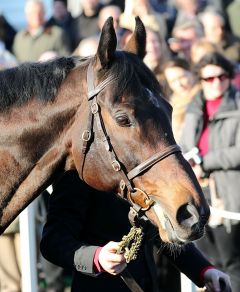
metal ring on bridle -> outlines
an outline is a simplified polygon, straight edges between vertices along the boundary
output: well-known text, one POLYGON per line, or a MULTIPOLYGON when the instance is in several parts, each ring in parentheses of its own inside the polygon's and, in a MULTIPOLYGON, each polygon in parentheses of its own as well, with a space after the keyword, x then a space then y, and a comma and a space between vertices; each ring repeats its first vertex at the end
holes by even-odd
MULTIPOLYGON (((145 196, 144 201, 144 203, 148 206, 146 207, 145 208, 141 206, 141 211, 145 211, 144 212, 149 210, 155 203, 155 201, 149 197, 147 193, 142 190, 138 188, 135 188, 134 186, 133 190, 139 192, 145 196)), ((128 192, 128 194, 127 194, 129 202, 134 206, 135 205, 137 205, 133 200, 131 196, 134 192, 128 192)))
POLYGON ((99 108, 98 104, 96 103, 92 103, 91 106, 91 110, 92 114, 96 114, 98 112, 99 108))
POLYGON ((121 170, 121 166, 119 162, 117 160, 113 160, 115 161, 112 161, 112 166, 113 168, 116 172, 121 170))
POLYGON ((82 140, 87 142, 88 141, 90 140, 91 136, 91 132, 88 130, 84 130, 82 134, 82 140))

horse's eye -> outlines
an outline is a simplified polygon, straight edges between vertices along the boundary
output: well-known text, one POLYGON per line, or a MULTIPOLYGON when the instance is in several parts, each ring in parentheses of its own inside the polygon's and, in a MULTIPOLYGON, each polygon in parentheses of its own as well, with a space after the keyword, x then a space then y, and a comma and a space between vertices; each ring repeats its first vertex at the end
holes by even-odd
POLYGON ((117 122, 119 126, 124 127, 130 127, 132 124, 129 118, 126 114, 120 114, 122 115, 118 115, 114 118, 116 118, 116 122, 117 122))

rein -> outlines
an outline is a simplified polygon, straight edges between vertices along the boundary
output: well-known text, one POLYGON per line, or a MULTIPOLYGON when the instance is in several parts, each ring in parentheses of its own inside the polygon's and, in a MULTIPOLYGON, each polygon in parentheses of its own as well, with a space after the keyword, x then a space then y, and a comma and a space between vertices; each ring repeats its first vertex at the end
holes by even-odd
MULTIPOLYGON (((122 253, 123 251, 128 264, 132 260, 136 259, 143 237, 142 227, 139 225, 140 217, 144 217, 145 212, 151 208, 155 203, 155 201, 151 199, 147 193, 140 189, 134 187, 132 180, 147 170, 160 161, 173 154, 181 151, 180 147, 176 144, 168 146, 163 150, 155 154, 128 172, 125 171, 125 167, 122 167, 120 162, 112 146, 104 124, 97 99, 98 94, 109 84, 115 80, 114 76, 109 76, 95 87, 94 84, 94 75, 92 63, 90 62, 87 71, 88 100, 90 109, 87 123, 87 127, 82 134, 82 150, 80 160, 80 176, 83 181, 83 172, 86 155, 90 146, 93 141, 93 123, 95 122, 102 142, 106 150, 109 154, 113 170, 121 175, 121 179, 119 184, 120 190, 119 194, 123 199, 127 199, 132 206, 129 213, 129 220, 133 226, 128 235, 123 237, 118 250, 117 253, 122 253)), ((126 268, 121 274, 122 279, 130 289, 132 291, 139 292, 143 292, 142 288, 138 285, 126 268)))

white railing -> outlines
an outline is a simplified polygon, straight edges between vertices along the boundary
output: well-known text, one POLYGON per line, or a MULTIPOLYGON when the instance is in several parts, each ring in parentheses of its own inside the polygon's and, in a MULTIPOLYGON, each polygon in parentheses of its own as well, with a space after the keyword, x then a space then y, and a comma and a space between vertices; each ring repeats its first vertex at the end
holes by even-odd
POLYGON ((181 292, 195 292, 197 291, 197 287, 185 274, 181 273, 181 278, 180 276, 181 284, 181 292))
POLYGON ((21 212, 20 217, 20 241, 21 263, 22 285, 22 292, 37 292, 37 268, 36 245, 36 241, 35 218, 35 205, 34 207, 35 202, 32 202, 25 210, 21 212))
POLYGON ((219 216, 225 219, 237 220, 240 221, 240 213, 232 212, 224 210, 220 210, 216 208, 214 208, 210 206, 210 210, 212 215, 214 216, 215 215, 219 216))

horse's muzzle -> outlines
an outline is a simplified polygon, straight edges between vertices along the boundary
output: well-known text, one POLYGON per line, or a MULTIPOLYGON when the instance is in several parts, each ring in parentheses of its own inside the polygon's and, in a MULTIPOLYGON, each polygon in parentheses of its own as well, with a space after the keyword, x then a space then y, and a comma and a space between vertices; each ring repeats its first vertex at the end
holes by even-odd
POLYGON ((197 208, 196 206, 191 203, 188 203, 183 205, 178 209, 176 217, 177 221, 178 224, 180 228, 174 228, 174 232, 176 233, 176 237, 181 241, 185 242, 186 241, 191 241, 196 240, 203 236, 204 232, 204 228, 208 220, 210 214, 209 207, 207 206, 197 208))
POLYGON ((178 209, 176 219, 177 222, 175 222, 169 218, 165 213, 164 216, 164 224, 167 235, 170 242, 180 244, 184 244, 198 239, 202 237, 204 233, 204 228, 208 220, 209 216, 208 208, 199 210, 192 204, 188 203, 183 205, 178 209))

